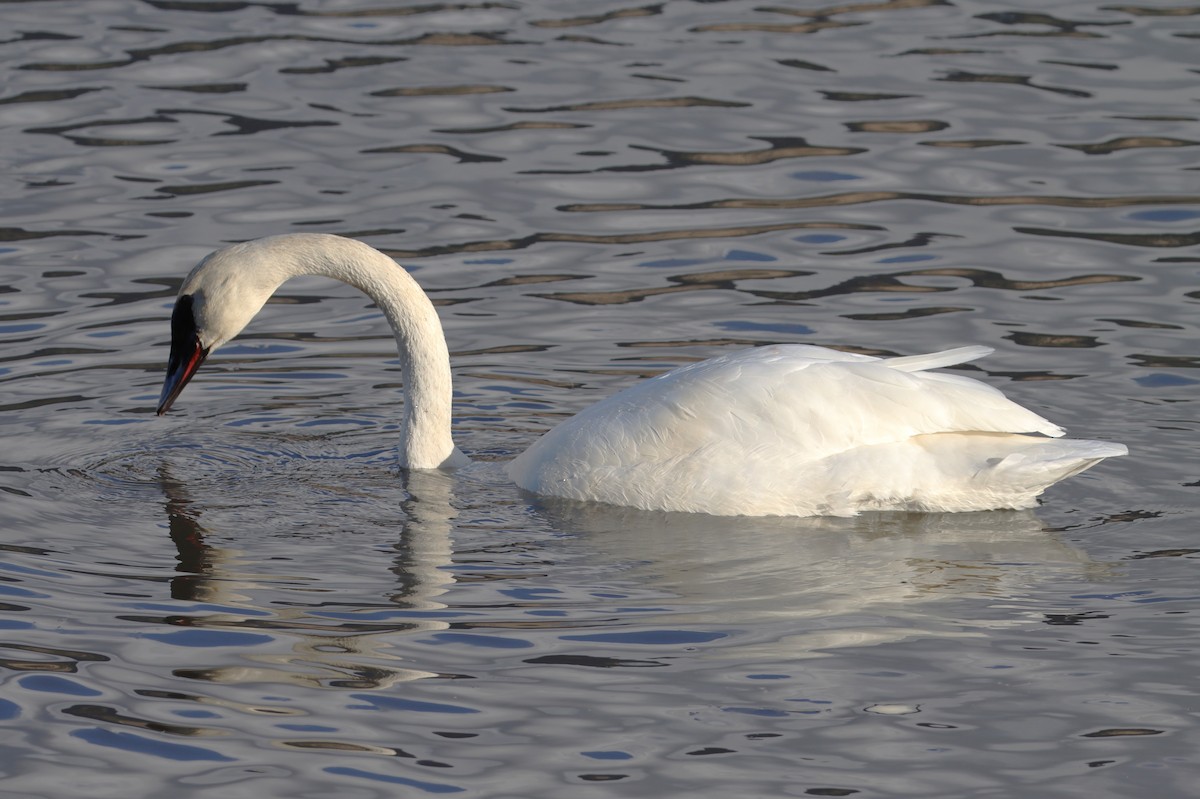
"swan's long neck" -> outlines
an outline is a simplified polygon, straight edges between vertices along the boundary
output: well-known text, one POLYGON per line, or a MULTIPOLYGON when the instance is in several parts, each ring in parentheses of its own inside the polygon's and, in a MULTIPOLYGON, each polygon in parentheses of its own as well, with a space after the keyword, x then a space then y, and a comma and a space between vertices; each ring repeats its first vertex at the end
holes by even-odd
POLYGON ((252 258, 279 284, 291 277, 303 275, 321 275, 350 284, 368 295, 384 313, 396 336, 405 388, 404 412, 399 454, 401 467, 417 469, 460 466, 467 459, 456 448, 451 438, 452 382, 448 351, 437 312, 418 284, 395 261, 366 244, 350 239, 321 234, 292 234, 263 239, 240 246, 253 248, 252 258))
POLYGON ((354 259, 327 259, 325 275, 349 283, 368 295, 381 309, 392 327, 400 356, 405 393, 404 413, 399 450, 402 467, 417 469, 457 465, 451 461, 461 458, 451 438, 452 404, 452 378, 447 347, 439 318, 434 306, 420 287, 403 268, 386 256, 365 245, 351 248, 354 259))

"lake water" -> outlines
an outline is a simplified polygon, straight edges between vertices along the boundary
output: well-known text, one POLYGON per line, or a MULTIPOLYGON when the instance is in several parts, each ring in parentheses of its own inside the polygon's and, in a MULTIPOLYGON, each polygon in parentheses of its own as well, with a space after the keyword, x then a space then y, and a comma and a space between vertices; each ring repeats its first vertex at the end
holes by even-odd
POLYGON ((0 793, 7 797, 595 797, 1193 797, 1200 774, 1200 653, 1197 284, 1200 236, 1199 9, 1184 3, 1001 3, 907 0, 842 4, 486 2, 429 6, 365 0, 259 2, 93 0, 3 4, 4 221, 0 230, 0 793), (868 514, 852 519, 718 519, 533 500, 505 481, 501 465, 556 421, 645 376, 738 347, 783 340, 895 355, 980 343, 998 350, 966 370, 1083 437, 1125 442, 1132 452, 1051 489, 1036 511, 949 515, 868 514), (455 363, 457 443, 480 462, 455 476, 397 473, 393 449, 401 390, 393 341, 381 314, 352 289, 317 279, 289 283, 243 336, 216 354, 166 418, 153 416, 167 354, 169 310, 182 275, 220 244, 291 230, 354 235, 398 257, 437 301, 455 363))

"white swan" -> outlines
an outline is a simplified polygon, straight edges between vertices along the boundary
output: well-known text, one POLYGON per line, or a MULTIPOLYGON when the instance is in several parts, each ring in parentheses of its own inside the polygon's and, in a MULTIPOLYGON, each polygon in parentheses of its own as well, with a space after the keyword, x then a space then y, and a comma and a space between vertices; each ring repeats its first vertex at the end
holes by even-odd
MULTIPOLYGON (((1047 486, 1128 449, 1110 442, 1059 439, 1063 430, 975 379, 927 370, 961 363, 991 353, 988 347, 976 346, 886 360, 805 345, 774 345, 731 353, 640 382, 555 427, 508 465, 509 474, 518 486, 538 494, 654 510, 700 512, 717 515, 851 515, 864 510, 965 511, 1030 507, 1047 486)), ((455 468, 469 462, 451 439, 451 375, 447 348, 436 311, 415 281, 390 258, 362 242, 326 234, 286 234, 228 246, 206 257, 184 280, 172 316, 171 354, 157 414, 165 414, 207 355, 240 332, 283 282, 298 275, 322 275, 354 285, 374 300, 390 322, 398 342, 406 394, 399 452, 400 466, 411 469, 455 468)))

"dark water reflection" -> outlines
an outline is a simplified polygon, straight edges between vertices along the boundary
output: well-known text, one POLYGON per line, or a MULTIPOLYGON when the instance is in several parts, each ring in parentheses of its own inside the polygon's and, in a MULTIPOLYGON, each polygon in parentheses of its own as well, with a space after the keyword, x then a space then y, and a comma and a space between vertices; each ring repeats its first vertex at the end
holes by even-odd
POLYGON ((0 276, 0 776, 11 796, 575 795, 844 796, 1126 795, 1191 796, 1197 746, 1194 719, 1196 436, 1197 135, 1194 8, 1071 2, 1042 11, 924 0, 792 6, 673 1, 639 6, 496 2, 410 5, 364 2, 0 3, 7 76, 0 118, 8 133, 0 276), (639 378, 734 347, 795 340, 884 355, 981 342, 998 353, 966 368, 1079 435, 1125 442, 1133 454, 1052 489, 1036 513, 870 516, 847 520, 719 520, 539 501, 515 491, 498 466, 554 422, 639 378), (395 474, 392 451, 400 386, 392 338, 367 300, 318 280, 290 283, 249 331, 212 360, 177 417, 155 419, 170 302, 186 269, 218 244, 295 229, 356 235, 405 261, 439 306, 455 361, 457 442, 483 463, 453 478, 395 474))

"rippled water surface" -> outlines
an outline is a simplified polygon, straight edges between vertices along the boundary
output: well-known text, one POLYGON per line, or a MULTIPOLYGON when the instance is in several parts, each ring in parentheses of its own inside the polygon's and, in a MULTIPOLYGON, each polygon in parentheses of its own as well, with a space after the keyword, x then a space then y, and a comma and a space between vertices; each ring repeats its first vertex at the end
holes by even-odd
POLYGON ((1126 4, 895 0, 844 4, 487 2, 443 5, 364 0, 261 2, 95 0, 2 4, 4 215, 0 235, 0 793, 14 797, 749 797, 1187 797, 1200 774, 1197 595, 1197 267, 1200 262, 1199 6, 1180 0, 1126 4), (506 482, 501 465, 557 420, 644 376, 737 347, 782 340, 901 355, 975 342, 998 352, 965 369, 1082 436, 1125 442, 1132 453, 1049 490, 1036 511, 952 515, 867 514, 855 519, 716 519, 533 500, 506 482), (401 385, 391 336, 379 312, 352 290, 317 279, 289 283, 247 332, 213 358, 167 418, 152 415, 166 357, 169 308, 183 273, 219 244, 303 229, 357 236, 402 260, 438 304, 454 359, 457 442, 479 462, 455 476, 397 473, 393 450, 401 385))

